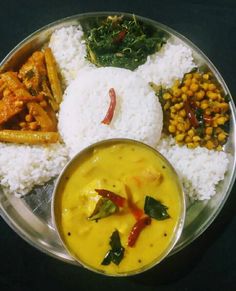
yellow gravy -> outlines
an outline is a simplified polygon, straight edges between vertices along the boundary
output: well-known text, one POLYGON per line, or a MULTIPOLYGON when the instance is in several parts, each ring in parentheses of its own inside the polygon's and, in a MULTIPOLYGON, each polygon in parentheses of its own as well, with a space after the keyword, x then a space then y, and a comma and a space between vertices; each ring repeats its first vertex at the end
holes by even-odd
POLYGON ((168 248, 172 240, 181 216, 181 189, 175 175, 165 160, 150 148, 140 143, 122 142, 97 145, 82 157, 71 167, 64 178, 64 182, 57 196, 55 205, 56 212, 55 217, 60 235, 71 254, 88 268, 109 274, 119 274, 133 272, 154 264, 168 248), (95 189, 105 189, 113 192, 127 199, 126 186, 129 187, 133 202, 139 208, 143 210, 146 196, 151 196, 167 207, 169 218, 164 220, 151 219, 151 224, 145 227, 139 235, 133 247, 128 246, 128 238, 132 228, 136 222, 134 215, 126 208, 121 208, 116 212, 107 217, 96 220, 89 220, 100 198, 95 189), (111 235, 116 230, 118 230, 121 243, 124 248, 124 256, 118 266, 112 262, 108 265, 101 264, 106 254, 111 248, 109 244, 111 235))

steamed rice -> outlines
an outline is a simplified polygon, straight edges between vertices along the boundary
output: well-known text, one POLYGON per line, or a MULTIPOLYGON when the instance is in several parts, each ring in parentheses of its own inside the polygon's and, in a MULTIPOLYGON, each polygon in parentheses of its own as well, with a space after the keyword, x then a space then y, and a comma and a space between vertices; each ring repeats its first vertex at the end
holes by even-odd
POLYGON ((189 197, 195 200, 202 200, 209 199, 215 195, 216 191, 215 187, 224 177, 229 162, 226 153, 222 151, 216 151, 207 149, 202 147, 198 147, 194 149, 190 149, 185 146, 178 146, 175 142, 173 138, 162 138, 157 148, 172 164, 175 168, 183 184, 185 192, 189 197))
POLYGON ((55 31, 52 35, 50 39, 49 46, 51 48, 57 62, 59 70, 62 76, 62 79, 66 87, 77 75, 79 70, 80 69, 86 67, 90 68, 95 66, 86 60, 85 55, 86 57, 86 47, 85 42, 83 39, 83 32, 80 26, 69 26, 67 27, 63 27, 55 31))
POLYGON ((2 188, 5 193, 13 193, 19 197, 28 193, 36 185, 41 185, 48 181, 59 174, 68 160, 68 155, 67 150, 64 145, 58 144, 54 144, 46 146, 38 146, 20 145, 0 143, 0 183, 2 188))
POLYGON ((163 124, 163 118, 161 106, 153 91, 145 81, 135 73, 125 69, 107 67, 88 71, 81 71, 77 77, 68 87, 65 93, 63 102, 62 102, 59 114, 59 130, 65 143, 69 149, 71 156, 90 144, 104 139, 113 138, 130 138, 142 141, 152 146, 156 145, 160 138, 163 124), (106 114, 110 101, 108 93, 110 88, 114 88, 116 95, 116 106, 114 115, 111 123, 109 126, 101 123, 106 114))
POLYGON ((153 82, 165 86, 170 87, 176 79, 182 79, 184 74, 192 70, 196 65, 193 60, 192 53, 191 49, 187 47, 182 44, 175 44, 167 43, 160 51, 152 55, 147 57, 147 61, 142 65, 138 67, 136 71, 148 82, 153 82))

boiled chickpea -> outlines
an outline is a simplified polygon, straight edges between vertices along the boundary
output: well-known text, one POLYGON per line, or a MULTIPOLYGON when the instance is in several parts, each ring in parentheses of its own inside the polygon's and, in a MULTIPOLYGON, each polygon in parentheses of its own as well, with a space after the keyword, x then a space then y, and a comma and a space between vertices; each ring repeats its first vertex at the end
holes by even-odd
POLYGON ((217 137, 220 142, 221 140, 221 142, 225 140, 226 138, 226 134, 224 133, 219 133, 217 137))
POLYGON ((213 128, 211 127, 207 127, 205 130, 206 134, 208 135, 212 135, 213 131, 213 128))
POLYGON ((170 93, 167 92, 163 94, 163 99, 166 100, 171 99, 171 97, 170 93))
POLYGON ((196 92, 197 91, 199 87, 198 84, 192 83, 190 87, 190 89, 191 91, 196 92))
POLYGON ((209 74, 203 74, 203 76, 202 76, 204 80, 208 80, 209 78, 209 74))
POLYGON ((175 137, 177 142, 180 142, 184 140, 185 136, 186 135, 182 133, 182 134, 175 135, 177 136, 175 137))
POLYGON ((175 133, 176 131, 176 126, 174 125, 169 125, 168 129, 170 133, 175 133))
POLYGON ((179 111, 179 115, 182 117, 186 117, 186 113, 185 109, 183 109, 179 111))

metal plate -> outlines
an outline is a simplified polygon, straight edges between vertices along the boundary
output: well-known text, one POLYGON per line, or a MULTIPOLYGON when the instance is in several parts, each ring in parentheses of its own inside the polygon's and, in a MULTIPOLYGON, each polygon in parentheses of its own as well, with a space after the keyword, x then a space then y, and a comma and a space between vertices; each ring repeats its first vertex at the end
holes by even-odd
MULTIPOLYGON (((51 215, 51 196, 55 181, 51 181, 42 187, 37 187, 30 193, 23 198, 19 199, 12 195, 6 195, 0 192, 0 213, 3 218, 9 225, 13 229, 24 239, 32 245, 42 251, 61 260, 71 263, 75 263, 73 259, 69 256, 61 244, 52 224, 51 215)), ((236 163, 235 159, 236 143, 235 124, 236 112, 234 103, 229 91, 223 79, 215 67, 203 53, 194 45, 188 40, 181 35, 169 28, 157 22, 141 17, 137 17, 144 21, 168 32, 176 43, 183 43, 192 49, 195 62, 200 66, 207 66, 213 73, 222 87, 225 93, 230 95, 231 100, 230 104, 231 114, 230 135, 227 143, 224 149, 229 155, 230 163, 224 180, 219 183, 216 194, 210 201, 198 201, 188 205, 186 216, 184 229, 181 237, 171 254, 178 252, 193 241, 208 228, 217 216, 225 203, 232 189, 236 176, 236 163)), ((62 26, 75 25, 82 21, 85 22, 94 18, 103 17, 114 14, 131 15, 124 13, 104 13, 91 13, 78 15, 60 20, 44 27, 31 35, 14 48, 4 60, 0 64, 0 71, 4 71, 11 68, 18 69, 19 67, 33 51, 40 48, 48 42, 52 32, 62 26)))

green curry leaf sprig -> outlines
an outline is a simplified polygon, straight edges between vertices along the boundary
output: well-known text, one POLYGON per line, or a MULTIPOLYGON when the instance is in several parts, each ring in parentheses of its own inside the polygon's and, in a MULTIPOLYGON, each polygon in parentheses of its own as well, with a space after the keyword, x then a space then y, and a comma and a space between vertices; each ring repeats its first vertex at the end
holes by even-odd
POLYGON ((98 221, 98 220, 109 216, 113 214, 118 211, 118 207, 110 200, 106 198, 102 198, 100 199, 99 199, 94 210, 92 214, 89 218, 89 220, 93 220, 98 221))
POLYGON ((108 265, 112 262, 117 265, 119 265, 124 256, 124 252, 125 250, 123 246, 121 244, 120 238, 118 230, 115 230, 112 234, 110 238, 110 243, 111 248, 107 253, 104 258, 101 264, 104 265, 108 265))
POLYGON ((151 217, 157 220, 164 220, 170 218, 170 216, 167 211, 168 209, 168 207, 164 205, 159 201, 150 196, 146 196, 145 201, 144 209, 145 213, 146 214, 150 217, 151 217))

